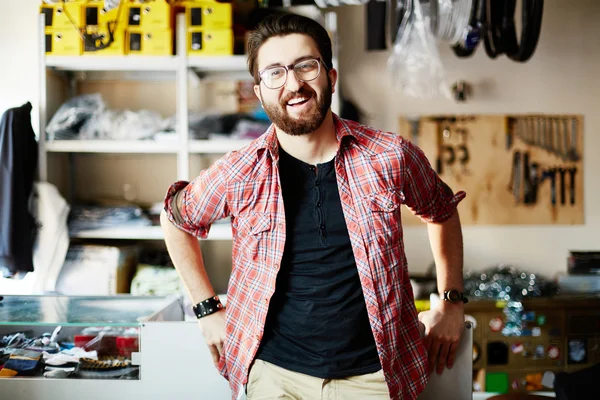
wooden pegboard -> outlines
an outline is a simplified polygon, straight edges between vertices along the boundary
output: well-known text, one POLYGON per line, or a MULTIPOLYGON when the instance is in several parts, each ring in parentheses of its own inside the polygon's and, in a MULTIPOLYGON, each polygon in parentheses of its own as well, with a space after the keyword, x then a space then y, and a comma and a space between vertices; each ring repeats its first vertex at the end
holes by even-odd
MULTIPOLYGON (((438 169, 438 157, 442 161, 440 177, 455 191, 463 190, 468 194, 458 207, 463 225, 525 225, 552 224, 575 225, 584 223, 583 186, 583 117, 578 115, 477 115, 473 116, 440 116, 420 118, 418 124, 404 119, 400 119, 400 132, 402 136, 414 142, 424 151, 434 168, 438 169), (535 203, 523 204, 522 191, 517 202, 513 188, 510 188, 514 151, 528 154, 530 164, 536 162, 542 172, 552 167, 575 168, 575 204, 570 205, 570 174, 565 172, 565 204, 561 205, 560 174, 556 172, 556 205, 551 204, 551 179, 544 179, 538 185, 535 203), (579 156, 577 161, 567 160, 546 148, 556 141, 564 148, 562 134, 564 126, 561 121, 568 121, 567 131, 569 136, 573 118, 576 122, 576 150, 579 156), (459 159, 464 158, 464 147, 468 152, 469 160, 462 164, 459 159), (455 160, 450 164, 452 153, 448 148, 453 148, 455 160), (548 124, 546 129, 538 120, 548 124), (548 131, 547 135, 537 133, 548 131)), ((408 225, 421 224, 405 207, 403 213, 404 223, 408 225)), ((570 145, 570 137, 566 144, 570 145)))

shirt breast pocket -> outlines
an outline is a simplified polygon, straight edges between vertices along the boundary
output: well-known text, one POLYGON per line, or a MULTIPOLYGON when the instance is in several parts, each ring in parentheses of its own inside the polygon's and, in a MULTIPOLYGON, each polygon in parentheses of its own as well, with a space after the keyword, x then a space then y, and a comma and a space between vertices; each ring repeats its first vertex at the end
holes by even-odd
POLYGON ((248 214, 237 215, 235 224, 237 228, 238 250, 248 261, 255 262, 260 262, 266 260, 266 251, 268 239, 268 235, 271 230, 271 217, 270 213, 252 213, 248 214))
POLYGON ((383 244, 396 242, 401 239, 401 219, 400 215, 401 207, 405 199, 404 194, 398 189, 393 188, 385 190, 371 193, 366 196, 367 206, 370 212, 368 216, 371 227, 373 228, 372 233, 375 237, 373 239, 383 244))

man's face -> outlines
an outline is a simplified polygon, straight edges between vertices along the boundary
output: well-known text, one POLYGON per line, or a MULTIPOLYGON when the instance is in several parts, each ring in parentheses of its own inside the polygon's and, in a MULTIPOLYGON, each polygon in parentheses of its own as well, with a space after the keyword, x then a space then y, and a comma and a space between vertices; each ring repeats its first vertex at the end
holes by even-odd
MULTIPOLYGON (((296 136, 308 134, 318 129, 323 122, 330 108, 335 83, 337 79, 337 72, 333 69, 329 71, 320 62, 320 74, 316 79, 306 82, 299 81, 290 67, 286 83, 278 89, 270 89, 262 82, 254 87, 255 92, 261 101, 268 116, 279 129, 288 134, 296 136)), ((292 34, 280 37, 273 37, 267 40, 260 48, 258 54, 258 70, 262 71, 266 68, 274 66, 287 66, 308 58, 319 59, 321 55, 314 40, 308 36, 300 34, 292 34)))

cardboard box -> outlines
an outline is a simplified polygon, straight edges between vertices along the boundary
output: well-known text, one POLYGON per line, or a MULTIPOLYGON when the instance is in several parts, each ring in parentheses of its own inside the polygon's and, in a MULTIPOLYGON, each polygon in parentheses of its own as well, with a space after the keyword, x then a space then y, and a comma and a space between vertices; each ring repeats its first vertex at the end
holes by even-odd
POLYGON ((71 245, 57 281, 55 290, 60 293, 70 295, 111 295, 129 293, 131 282, 137 266, 137 248, 130 246, 124 247, 93 245, 71 245))

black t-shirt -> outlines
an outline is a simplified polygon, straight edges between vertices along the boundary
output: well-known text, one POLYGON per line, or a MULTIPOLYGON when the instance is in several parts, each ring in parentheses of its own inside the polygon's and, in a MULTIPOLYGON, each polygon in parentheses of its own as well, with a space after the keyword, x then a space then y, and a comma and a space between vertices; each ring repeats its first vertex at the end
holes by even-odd
POLYGON ((286 369, 325 379, 336 379, 375 372, 381 369, 375 343, 369 322, 363 293, 340 201, 333 160, 315 167, 294 158, 280 149, 279 170, 286 217, 286 243, 281 267, 267 316, 264 335, 256 357, 286 369))

